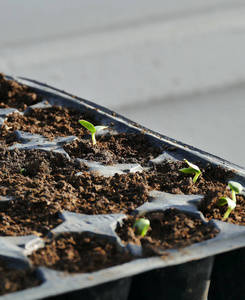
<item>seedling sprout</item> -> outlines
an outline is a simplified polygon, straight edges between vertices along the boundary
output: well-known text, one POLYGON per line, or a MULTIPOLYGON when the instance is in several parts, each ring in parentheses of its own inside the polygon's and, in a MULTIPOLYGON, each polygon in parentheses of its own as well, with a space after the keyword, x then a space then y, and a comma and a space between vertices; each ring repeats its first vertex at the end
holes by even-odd
POLYGON ((188 164, 189 168, 183 168, 178 171, 180 171, 184 173, 195 173, 195 175, 193 179, 193 183, 197 183, 196 182, 198 178, 201 174, 201 172, 198 166, 195 165, 189 162, 188 160, 184 159, 184 161, 188 164))
POLYGON ((20 170, 20 174, 23 175, 26 173, 26 169, 25 168, 21 168, 20 170))
POLYGON ((229 181, 228 184, 231 190, 232 195, 232 199, 236 204, 236 194, 237 194, 241 193, 242 189, 242 185, 238 183, 233 181, 229 181))
POLYGON ((231 199, 227 197, 222 197, 218 200, 217 204, 220 206, 222 206, 226 204, 228 204, 228 208, 225 214, 224 215, 223 219, 226 220, 229 216, 232 210, 234 210, 236 206, 236 194, 240 193, 242 190, 242 185, 238 183, 233 181, 229 181, 228 184, 229 188, 230 187, 232 195, 232 199, 231 199))
POLYGON ((148 219, 142 218, 138 220, 134 223, 134 227, 136 227, 136 234, 138 235, 145 236, 150 225, 150 221, 148 219))
POLYGON ((97 144, 96 143, 95 133, 108 127, 109 126, 95 126, 91 123, 87 121, 83 120, 79 120, 78 122, 88 130, 91 132, 92 142, 93 140, 93 145, 97 144))

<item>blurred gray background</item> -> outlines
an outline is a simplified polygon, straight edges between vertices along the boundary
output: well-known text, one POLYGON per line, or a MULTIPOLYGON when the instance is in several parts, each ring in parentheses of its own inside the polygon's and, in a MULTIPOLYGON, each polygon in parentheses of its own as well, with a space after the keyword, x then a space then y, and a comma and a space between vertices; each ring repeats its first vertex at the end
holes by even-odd
POLYGON ((19 76, 35 79, 107 107, 151 129, 231 161, 245 167, 244 141, 245 89, 245 2, 236 0, 186 0, 164 1, 158 0, 48 0, 36 1, 30 0, 0 0, 0 71, 8 75, 19 76))

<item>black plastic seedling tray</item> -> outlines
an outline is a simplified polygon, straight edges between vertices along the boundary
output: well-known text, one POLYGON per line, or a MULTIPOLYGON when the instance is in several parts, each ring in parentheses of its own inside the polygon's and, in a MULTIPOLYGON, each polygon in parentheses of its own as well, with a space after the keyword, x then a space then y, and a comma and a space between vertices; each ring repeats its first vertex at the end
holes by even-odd
MULTIPOLYGON (((186 247, 180 250, 165 250, 157 256, 146 258, 140 258, 141 248, 131 244, 124 245, 115 232, 117 225, 127 216, 123 214, 91 215, 78 214, 65 211, 59 217, 65 221, 49 233, 50 237, 66 232, 85 232, 95 235, 109 237, 112 243, 116 243, 123 253, 126 247, 137 259, 127 263, 92 273, 78 274, 69 274, 40 267, 37 272, 37 277, 43 281, 40 286, 17 292, 0 297, 0 299, 92 299, 123 299, 149 299, 194 300, 243 299, 245 295, 245 287, 243 283, 245 268, 243 263, 245 255, 245 227, 214 220, 209 221, 221 231, 215 238, 186 247)), ((80 111, 91 110, 102 126, 114 123, 113 129, 115 133, 120 132, 128 133, 144 131, 150 141, 159 147, 163 145, 177 147, 175 152, 164 151, 159 157, 149 162, 147 169, 165 159, 199 161, 205 163, 210 163, 214 166, 220 165, 225 168, 235 170, 235 174, 233 179, 245 186, 245 169, 222 159, 147 129, 103 107, 40 83, 26 79, 8 77, 30 87, 38 94, 44 97, 51 105, 56 104, 67 107, 73 107, 80 111)), ((203 197, 199 195, 174 195, 162 192, 153 191, 149 193, 150 201, 137 208, 133 213, 142 215, 147 212, 163 210, 174 208, 196 216, 206 223, 207 222, 197 208, 197 204, 203 197)), ((33 250, 42 247, 44 242, 41 238, 33 236, 5 237, 0 237, 0 257, 6 261, 12 268, 26 268, 30 264, 27 257, 33 250)), ((51 141, 44 137, 24 132, 16 131, 19 142, 11 148, 28 149, 37 148, 46 151, 60 152, 68 156, 63 148, 63 144, 75 140, 75 136, 55 138, 51 141)), ((138 164, 120 164, 112 166, 106 166, 96 162, 83 161, 88 165, 90 171, 97 171, 104 176, 112 176, 116 173, 121 174, 140 171, 144 168, 138 164)), ((0 109, 0 122, 3 122, 7 115, 16 109, 0 109)), ((46 107, 45 101, 34 106, 36 107, 46 107)), ((1 197, 1 201, 8 201, 9 197, 1 197)))

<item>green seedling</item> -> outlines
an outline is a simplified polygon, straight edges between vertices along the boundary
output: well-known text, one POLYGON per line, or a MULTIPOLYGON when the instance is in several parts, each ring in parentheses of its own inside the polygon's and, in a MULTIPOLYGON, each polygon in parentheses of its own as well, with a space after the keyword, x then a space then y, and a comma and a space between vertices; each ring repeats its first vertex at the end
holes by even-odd
POLYGON ((97 132, 104 129, 108 127, 109 126, 95 126, 91 123, 87 121, 83 120, 79 120, 78 122, 88 130, 90 131, 93 143, 94 146, 96 144, 96 140, 95 136, 96 132, 97 132))
POLYGON ((148 219, 142 218, 138 220, 134 223, 134 227, 136 227, 136 234, 138 235, 145 236, 150 225, 150 221, 148 219))
POLYGON ((232 195, 232 199, 236 204, 236 194, 237 194, 241 193, 242 189, 242 185, 234 181, 229 181, 228 184, 229 188, 230 187, 232 195))
POLYGON ((184 173, 195 173, 195 175, 193 179, 193 183, 197 183, 196 182, 198 178, 201 174, 201 172, 198 166, 195 165, 189 162, 188 160, 184 159, 184 161, 188 164, 189 168, 183 168, 178 171, 180 171, 184 173))
POLYGON ((226 204, 228 205, 228 208, 225 214, 224 215, 223 219, 226 220, 229 216, 232 210, 234 210, 236 206, 236 194, 240 193, 242 190, 242 185, 238 183, 233 181, 229 181, 228 184, 229 188, 230 187, 232 195, 232 199, 231 199, 227 197, 222 197, 218 200, 217 204, 220 206, 222 206, 226 204))
POLYGON ((25 168, 21 168, 20 170, 20 174, 23 175, 25 175, 26 171, 26 169, 25 168))

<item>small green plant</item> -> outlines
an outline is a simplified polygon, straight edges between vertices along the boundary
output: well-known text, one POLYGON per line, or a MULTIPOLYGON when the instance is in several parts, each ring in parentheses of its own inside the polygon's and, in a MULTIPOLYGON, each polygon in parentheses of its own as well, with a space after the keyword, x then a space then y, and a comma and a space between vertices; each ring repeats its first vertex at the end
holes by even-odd
POLYGON ((197 183, 196 182, 198 178, 201 174, 201 172, 198 166, 195 165, 189 162, 188 160, 184 159, 184 161, 188 164, 189 168, 183 168, 178 171, 180 171, 184 173, 195 173, 195 175, 193 179, 193 183, 197 183))
POLYGON ((136 234, 138 235, 145 236, 150 225, 150 221, 148 219, 142 218, 138 220, 134 223, 134 227, 136 227, 136 234))
POLYGON ((20 174, 23 175, 25 175, 26 171, 26 169, 25 168, 21 168, 20 170, 20 174))
POLYGON ((78 122, 88 130, 90 131, 93 143, 94 146, 96 143, 95 133, 108 127, 109 126, 95 126, 91 123, 87 121, 83 120, 79 120, 78 122))
POLYGON ((228 184, 229 188, 230 187, 232 195, 232 199, 231 199, 227 197, 222 197, 218 200, 217 204, 220 206, 222 206, 226 204, 228 204, 228 208, 225 214, 224 215, 223 219, 226 220, 229 216, 232 210, 234 210, 236 206, 236 194, 240 193, 242 190, 242 185, 238 183, 233 181, 229 181, 228 184))

